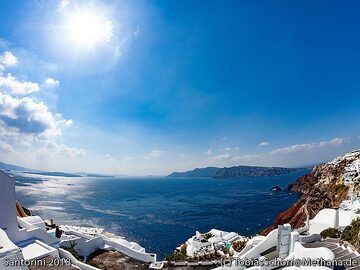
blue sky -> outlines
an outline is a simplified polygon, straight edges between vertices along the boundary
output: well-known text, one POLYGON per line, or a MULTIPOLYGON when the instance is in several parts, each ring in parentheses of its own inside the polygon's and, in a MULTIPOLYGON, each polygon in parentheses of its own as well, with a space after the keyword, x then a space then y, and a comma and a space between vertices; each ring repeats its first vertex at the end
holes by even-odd
POLYGON ((0 1, 0 150, 3 161, 45 170, 90 171, 136 175, 159 174, 205 166, 259 165, 270 166, 303 166, 325 161, 360 146, 360 37, 358 27, 360 5, 359 1, 303 1, 297 3, 290 1, 62 1, 0 1))

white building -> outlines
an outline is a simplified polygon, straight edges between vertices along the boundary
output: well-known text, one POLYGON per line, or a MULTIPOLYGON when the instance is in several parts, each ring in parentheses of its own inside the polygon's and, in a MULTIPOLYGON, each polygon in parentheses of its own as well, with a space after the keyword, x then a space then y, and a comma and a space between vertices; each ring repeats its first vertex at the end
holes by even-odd
POLYGON ((63 227, 64 233, 60 239, 53 236, 50 231, 47 231, 43 220, 38 216, 33 216, 18 218, 16 212, 15 178, 11 177, 1 170, 0 173, 0 270, 27 270, 28 266, 7 266, 5 262, 21 262, 19 261, 27 262, 48 257, 67 259, 75 269, 90 270, 100 270, 91 266, 79 261, 69 252, 60 247, 68 247, 71 243, 76 243, 76 251, 81 255, 85 257, 89 255, 97 249, 102 249, 115 250, 139 261, 150 263, 150 268, 155 269, 161 269, 164 264, 156 262, 156 254, 146 252, 141 246, 134 242, 129 242, 122 238, 118 237, 109 237, 101 234, 102 230, 98 229, 80 229, 80 233, 73 226, 63 227), (86 234, 87 232, 94 233, 100 232, 98 235, 92 235, 86 234))
POLYGON ((360 180, 360 160, 354 160, 352 163, 345 167, 344 178, 344 183, 345 185, 349 185, 360 180))
POLYGON ((325 208, 319 211, 313 219, 309 220, 309 224, 308 224, 306 229, 308 230, 309 234, 320 234, 324 230, 328 228, 336 228, 342 230, 347 226, 349 226, 354 219, 360 218, 359 209, 360 211, 360 199, 353 200, 355 201, 349 200, 345 200, 341 203, 339 208, 335 209, 325 208))
POLYGON ((233 242, 240 240, 247 240, 247 238, 239 235, 234 232, 227 232, 215 229, 211 229, 207 234, 202 234, 197 231, 195 236, 189 238, 186 242, 186 250, 187 256, 192 257, 197 256, 201 256, 212 253, 216 251, 220 251, 222 252, 225 247, 230 247, 233 242))
MULTIPOLYGON (((310 258, 316 259, 321 258, 325 260, 334 260, 334 253, 329 249, 325 247, 309 248, 305 248, 304 245, 310 238, 304 238, 296 231, 292 231, 290 224, 288 224, 278 226, 278 228, 272 231, 266 236, 257 236, 252 239, 250 239, 245 247, 237 256, 239 260, 249 261, 253 260, 262 261, 270 261, 274 260, 293 261, 297 259, 310 258)), ((239 270, 247 268, 246 266, 235 264, 227 265, 215 268, 215 270, 239 270)), ((247 269, 256 270, 263 270, 280 269, 277 265, 271 265, 265 266, 256 266, 250 267, 247 269)), ((308 267, 304 266, 299 268, 282 268, 285 269, 319 269, 330 270, 330 268, 314 266, 314 267, 308 267)))
POLYGON ((47 233, 45 227, 44 223, 40 217, 18 218, 16 214, 15 180, 4 172, 0 171, 0 246, 0 269, 7 269, 20 270, 27 269, 27 266, 9 267, 4 262, 18 260, 31 260, 38 259, 49 256, 52 257, 59 257, 58 249, 60 240, 47 233))
POLYGON ((186 252, 187 256, 191 257, 204 255, 205 254, 215 252, 213 243, 209 242, 201 233, 197 231, 195 236, 194 236, 186 241, 186 252))

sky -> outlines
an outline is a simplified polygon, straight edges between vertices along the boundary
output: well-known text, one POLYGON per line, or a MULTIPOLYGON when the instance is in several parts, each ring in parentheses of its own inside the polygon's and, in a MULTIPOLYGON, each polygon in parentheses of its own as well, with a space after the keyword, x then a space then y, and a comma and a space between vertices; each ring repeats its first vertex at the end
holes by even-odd
POLYGON ((253 165, 295 167, 308 166, 331 160, 339 155, 360 147, 360 36, 359 31, 360 1, 229 1, 156 1, 128 0, 115 1, 35 0, 0 1, 0 161, 47 171, 89 172, 134 175, 160 175, 207 166, 253 165))

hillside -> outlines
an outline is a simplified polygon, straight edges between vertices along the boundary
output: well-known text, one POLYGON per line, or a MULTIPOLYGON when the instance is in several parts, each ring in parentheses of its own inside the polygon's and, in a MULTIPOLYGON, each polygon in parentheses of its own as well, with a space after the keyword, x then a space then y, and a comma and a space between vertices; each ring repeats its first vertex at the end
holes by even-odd
POLYGON ((207 167, 205 168, 197 168, 193 170, 184 172, 174 172, 167 176, 170 177, 213 177, 219 168, 213 167, 207 167))
POLYGON ((297 171, 302 169, 293 168, 271 167, 249 166, 236 166, 232 167, 219 168, 215 167, 197 168, 193 170, 184 172, 174 172, 167 176, 170 177, 203 177, 224 178, 232 178, 247 177, 270 176, 284 174, 297 171))
POLYGON ((279 214, 272 225, 260 233, 265 235, 282 223, 290 223, 294 229, 301 227, 305 224, 306 218, 305 209, 307 208, 311 219, 322 209, 338 207, 341 202, 349 197, 350 186, 353 186, 356 193, 359 189, 360 175, 360 149, 346 154, 337 158, 330 162, 322 164, 313 168, 311 172, 298 179, 292 184, 287 187, 289 191, 300 193, 302 195, 297 202, 287 210, 279 214))
POLYGON ((32 171, 32 170, 27 168, 18 166, 16 165, 9 164, 1 162, 0 163, 0 170, 5 170, 22 171, 32 171))
POLYGON ((248 166, 234 166, 236 167, 224 168, 218 169, 213 177, 216 178, 227 178, 248 177, 269 176, 271 176, 285 174, 293 172, 300 170, 300 169, 291 168, 273 167, 248 166))
POLYGON ((72 177, 81 177, 81 175, 74 174, 70 173, 60 172, 53 172, 41 171, 27 168, 11 164, 0 162, 0 170, 9 171, 13 171, 14 173, 19 172, 27 173, 32 174, 40 175, 53 176, 72 177))

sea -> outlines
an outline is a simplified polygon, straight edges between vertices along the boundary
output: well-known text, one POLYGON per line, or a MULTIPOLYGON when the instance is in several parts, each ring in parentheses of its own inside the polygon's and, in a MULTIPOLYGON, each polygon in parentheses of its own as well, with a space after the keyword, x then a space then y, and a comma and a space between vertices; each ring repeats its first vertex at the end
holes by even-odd
POLYGON ((176 247, 183 243, 197 231, 206 232, 213 228, 228 231, 233 231, 245 236, 255 235, 263 229, 272 224, 277 214, 285 210, 297 200, 299 195, 285 190, 286 186, 308 172, 304 170, 278 176, 264 177, 246 177, 235 179, 190 178, 150 177, 56 177, 26 174, 16 174, 16 194, 22 205, 32 210, 34 214, 39 215, 44 219, 53 218, 56 223, 83 226, 101 227, 110 232, 123 236, 130 241, 134 241, 145 247, 146 251, 156 253, 161 258, 173 252, 176 247), (283 191, 271 192, 271 188, 276 185, 282 187, 283 191))

